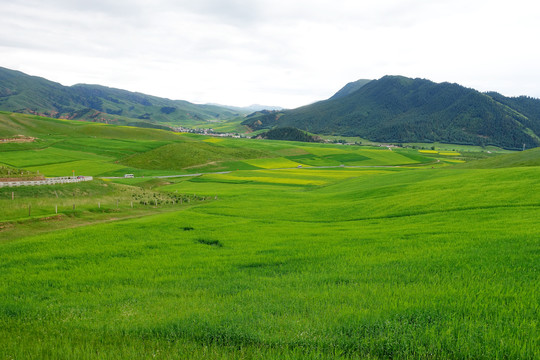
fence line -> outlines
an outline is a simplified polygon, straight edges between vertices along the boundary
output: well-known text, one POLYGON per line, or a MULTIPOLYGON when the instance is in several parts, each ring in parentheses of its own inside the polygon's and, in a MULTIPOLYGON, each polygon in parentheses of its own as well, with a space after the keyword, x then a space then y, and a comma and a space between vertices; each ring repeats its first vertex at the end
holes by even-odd
POLYGON ((16 181, 0 182, 0 187, 5 187, 28 186, 33 186, 48 185, 68 183, 75 183, 85 181, 89 181, 93 180, 93 176, 79 176, 75 177, 71 176, 61 177, 48 178, 44 180, 24 181, 16 181))

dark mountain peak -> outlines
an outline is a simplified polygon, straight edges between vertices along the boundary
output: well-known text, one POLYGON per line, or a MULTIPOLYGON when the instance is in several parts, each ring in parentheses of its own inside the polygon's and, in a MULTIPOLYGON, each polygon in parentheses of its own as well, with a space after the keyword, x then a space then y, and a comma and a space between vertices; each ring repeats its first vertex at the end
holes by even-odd
POLYGON ((385 75, 378 80, 382 81, 395 82, 403 84, 410 84, 416 81, 430 81, 428 80, 417 78, 411 78, 400 75, 385 75))
POLYGON ((404 76, 398 75, 386 75, 368 85, 373 86, 381 86, 399 88, 416 88, 422 86, 427 86, 433 85, 437 84, 427 79, 419 78, 409 78, 404 76))
POLYGON ((29 75, 17 70, 7 69, 9 68, 0 67, 0 79, 11 78, 21 77, 30 78, 40 78, 38 77, 29 75))
POLYGON ((360 79, 360 80, 355 81, 347 84, 341 89, 333 95, 330 99, 335 99, 343 97, 351 94, 357 91, 361 88, 373 80, 364 79, 360 79))
POLYGON ((457 84, 453 84, 446 82, 440 83, 436 83, 430 80, 422 78, 409 78, 404 76, 398 75, 386 75, 377 80, 372 81, 367 88, 389 88, 414 90, 414 89, 434 87, 454 87, 456 86, 461 88, 463 87, 457 84))
POLYGON ((59 83, 51 81, 41 77, 29 75, 24 73, 20 71, 0 67, 0 87, 24 88, 29 86, 33 84, 37 84, 51 88, 61 88, 64 86, 59 83))
POLYGON ((527 147, 540 146, 540 100, 523 98, 506 98, 501 95, 496 97, 450 82, 436 83, 426 79, 412 78, 396 75, 389 75, 376 80, 370 81, 359 89, 344 96, 334 98, 285 112, 279 119, 278 126, 291 126, 314 133, 350 136, 358 136, 379 142, 442 142, 478 145, 494 145, 507 148, 520 149, 525 143, 527 147))
POLYGON ((456 83, 445 82, 437 83, 428 79, 422 78, 411 78, 400 75, 386 75, 377 80, 375 80, 369 85, 376 86, 386 86, 390 87, 411 88, 413 89, 423 87, 440 87, 451 88, 468 89, 456 83))

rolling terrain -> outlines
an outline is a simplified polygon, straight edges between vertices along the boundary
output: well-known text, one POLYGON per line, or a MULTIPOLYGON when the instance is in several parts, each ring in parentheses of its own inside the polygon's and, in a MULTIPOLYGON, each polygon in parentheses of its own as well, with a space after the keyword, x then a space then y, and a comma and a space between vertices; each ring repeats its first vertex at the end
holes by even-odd
POLYGON ((495 92, 483 93, 456 84, 444 83, 439 84, 423 79, 413 79, 400 76, 386 76, 377 80, 359 80, 348 84, 327 100, 290 110, 273 107, 274 110, 261 110, 260 106, 241 108, 213 105, 199 105, 179 100, 173 100, 96 85, 79 84, 68 87, 42 78, 27 75, 21 72, 0 68, 0 110, 59 118, 161 129, 180 126, 200 128, 212 128, 216 131, 242 133, 249 131, 269 130, 275 127, 292 127, 315 134, 356 137, 382 143, 429 143, 436 142, 480 146, 495 146, 513 150, 540 146, 540 100, 524 96, 509 98, 495 92), (248 115, 250 109, 256 111, 248 115))
POLYGON ((0 358, 123 359, 127 358, 264 359, 536 359, 540 357, 538 318, 540 296, 539 225, 540 207, 538 149, 501 155, 467 147, 455 150, 385 148, 247 139, 223 139, 136 128, 0 113, 0 139, 22 135, 36 138, 33 142, 0 143, 0 165, 48 174, 76 169, 98 176, 120 176, 129 171, 135 178, 103 179, 81 185, 10 188, 0 188, 0 346, 0 358), (151 175, 190 174, 197 170, 199 176, 155 178, 151 175))
POLYGON ((46 116, 56 118, 75 119, 107 123, 145 127, 151 127, 189 125, 204 123, 210 120, 235 118, 246 113, 240 109, 232 109, 220 106, 208 105, 199 105, 180 100, 173 100, 97 85, 79 84, 71 86, 66 86, 41 78, 27 75, 21 72, 0 68, 0 110, 46 116))
POLYGON ((423 79, 413 79, 400 76, 386 76, 378 80, 349 84, 330 99, 289 111, 265 113, 249 117, 242 123, 255 130, 263 128, 280 127, 294 127, 318 134, 356 136, 374 141, 399 143, 408 142, 440 142, 486 146, 491 145, 512 149, 532 148, 540 145, 540 100, 525 97, 508 98, 496 93, 483 93, 454 84, 446 83, 439 84, 423 79))
POLYGON ((386 157, 384 165, 401 165, 412 164, 432 160, 421 156, 415 151, 404 150, 382 156, 375 152, 358 148, 344 149, 338 146, 326 146, 322 144, 314 144, 307 146, 294 142, 275 143, 271 141, 252 141, 248 139, 210 138, 192 134, 180 134, 167 131, 90 123, 59 119, 52 119, 12 113, 0 113, 0 138, 8 138, 20 135, 36 138, 32 142, 2 144, 0 164, 32 171, 38 171, 47 176, 66 176, 72 173, 96 176, 122 176, 126 173, 132 173, 138 176, 183 174, 204 171, 217 171, 267 168, 271 163, 274 168, 287 167, 321 165, 372 165, 386 157))
POLYGON ((485 169, 498 168, 525 167, 540 166, 540 147, 522 152, 501 155, 496 157, 468 163, 461 164, 459 168, 474 168, 478 169, 485 168, 485 169))

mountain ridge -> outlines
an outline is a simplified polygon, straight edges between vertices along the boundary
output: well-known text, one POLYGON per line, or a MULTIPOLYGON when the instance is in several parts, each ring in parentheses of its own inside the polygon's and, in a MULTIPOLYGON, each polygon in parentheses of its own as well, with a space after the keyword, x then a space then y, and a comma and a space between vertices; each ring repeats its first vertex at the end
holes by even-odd
POLYGON ((259 128, 282 127, 294 127, 313 133, 331 135, 356 136, 379 142, 443 142, 473 145, 492 145, 512 149, 521 149, 524 145, 528 148, 540 146, 540 100, 531 98, 507 98, 501 95, 497 97, 448 82, 437 83, 424 79, 392 75, 388 75, 379 79, 368 82, 355 91, 295 109, 257 119, 247 119, 242 123, 256 130, 259 123, 259 128))
POLYGON ((221 107, 229 109, 240 112, 244 112, 247 114, 245 115, 255 112, 267 110, 268 111, 281 111, 286 109, 280 106, 276 106, 256 104, 252 104, 248 106, 236 106, 226 105, 215 103, 208 103, 205 105, 209 105, 221 107))
POLYGON ((472 145, 492 145, 510 149, 530 148, 540 146, 540 100, 525 96, 507 97, 495 92, 484 93, 449 82, 437 83, 424 79, 393 75, 388 75, 376 80, 363 79, 350 82, 328 99, 294 109, 286 110, 279 109, 259 110, 249 115, 246 109, 227 106, 193 104, 184 100, 173 100, 100 85, 82 84, 67 86, 39 77, 0 67, 0 110, 60 118, 146 127, 167 128, 171 126, 187 126, 216 121, 246 117, 242 124, 254 131, 276 127, 292 127, 316 134, 362 137, 372 141, 397 143, 408 142, 442 142, 472 145))
POLYGON ((373 80, 367 79, 359 79, 359 80, 351 82, 348 83, 331 97, 328 99, 335 99, 343 97, 351 94, 357 91, 363 87, 365 85, 372 81, 373 80))
POLYGON ((59 118, 87 120, 99 122, 111 122, 121 124, 133 123, 133 119, 142 123, 158 125, 162 124, 181 125, 218 119, 228 119, 246 115, 238 110, 212 105, 202 105, 194 104, 184 100, 173 100, 131 91, 93 84, 78 84, 67 86, 39 77, 0 67, 0 110, 24 113, 59 118))

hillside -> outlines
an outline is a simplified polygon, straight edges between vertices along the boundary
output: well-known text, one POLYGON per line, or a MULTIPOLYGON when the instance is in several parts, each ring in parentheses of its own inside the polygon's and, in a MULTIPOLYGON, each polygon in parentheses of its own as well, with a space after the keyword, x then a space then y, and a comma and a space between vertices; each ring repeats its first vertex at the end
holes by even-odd
MULTIPOLYGON (((502 96, 494 97, 456 84, 444 83, 439 84, 425 79, 414 79, 398 76, 386 76, 378 80, 371 81, 355 91, 307 106, 258 119, 263 128, 291 126, 314 133, 362 137, 373 141, 388 142, 440 142, 477 145, 493 145, 510 149, 532 148, 540 145, 540 100, 528 98, 507 98, 502 96)), ((243 124, 253 127, 247 120, 243 124)))
MULTIPOLYGON (((384 167, 400 150, 299 143, 294 150, 290 144, 261 140, 227 139, 257 148, 264 144, 307 160, 298 150, 305 149, 337 161, 356 154, 359 165, 366 162, 359 155, 377 156, 372 167, 278 169, 265 159, 268 169, 244 170, 182 178, 97 180, 83 184, 0 189, 0 253, 2 273, 0 284, 0 358, 11 359, 298 359, 479 359, 540 359, 538 307, 540 296, 538 242, 540 231, 540 167, 470 170, 437 167, 384 167)), ((114 126, 82 123, 87 126, 120 129, 114 126)))
POLYGON ((372 80, 362 79, 355 81, 347 84, 341 89, 333 95, 330 99, 335 99, 343 97, 351 94, 357 91, 372 80))
POLYGON ((419 155, 416 150, 376 151, 359 147, 346 147, 325 144, 226 138, 214 138, 191 134, 181 134, 168 131, 102 124, 61 119, 53 119, 23 114, 0 112, 0 139, 17 140, 24 139, 28 141, 0 141, 0 165, 35 172, 47 176, 67 176, 73 173, 95 176, 122 176, 128 172, 137 176, 170 175, 205 172, 277 168, 293 168, 300 166, 379 165, 400 165, 432 162, 432 158, 419 155))
POLYGON ((128 173, 149 175, 155 173, 148 170, 161 170, 159 174, 166 175, 188 167, 212 163, 218 165, 223 162, 273 156, 270 152, 248 149, 232 145, 225 146, 205 140, 206 138, 195 135, 180 134, 169 131, 83 122, 61 119, 53 119, 23 114, 0 112, 0 139, 18 139, 21 135, 33 141, 23 142, 8 142, 0 141, 0 166, 8 166, 33 171, 49 176, 70 175, 71 171, 81 174, 109 176, 121 175, 128 173))
POLYGON ((5 111, 33 114, 56 118, 75 119, 148 127, 153 127, 147 124, 189 125, 215 119, 228 119, 245 114, 240 111, 213 105, 199 105, 180 100, 171 100, 129 91, 97 85, 78 84, 69 87, 38 77, 27 75, 21 72, 11 70, 0 67, 0 110, 5 111))
POLYGON ((0 359, 103 359, 173 358, 194 359, 540 359, 540 338, 537 323, 540 294, 538 241, 540 233, 540 168, 537 164, 540 148, 502 156, 493 154, 492 169, 450 168, 471 158, 465 152, 326 144, 213 137, 0 112, 0 147, 0 174, 43 175, 94 175, 93 182, 39 186, 0 187, 0 253, 2 273, 0 287, 0 359))
POLYGON ((526 117, 520 120, 524 125, 534 131, 536 135, 540 134, 540 100, 530 97, 525 96, 513 97, 506 97, 502 95, 495 92, 486 93, 496 101, 517 111, 526 117))
POLYGON ((485 159, 483 159, 462 164, 455 166, 460 168, 479 169, 511 168, 512 167, 523 167, 540 166, 540 147, 524 151, 501 155, 485 159))
POLYGON ((283 111, 279 111, 275 110, 274 111, 266 110, 262 110, 249 114, 246 118, 241 124, 248 127, 254 131, 262 129, 269 129, 273 127, 279 123, 279 118, 283 115, 283 111))
POLYGON ((257 135, 256 138, 275 140, 298 141, 305 142, 323 142, 319 137, 311 135, 303 131, 290 127, 284 127, 280 128, 275 128, 257 135))

